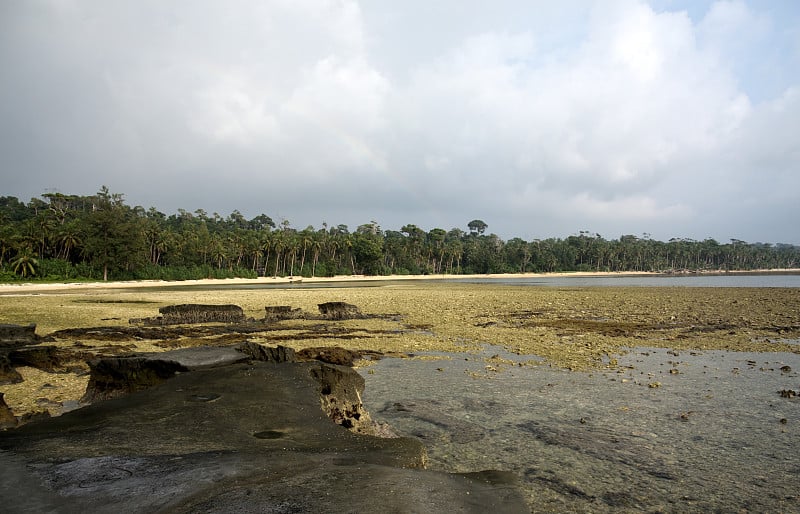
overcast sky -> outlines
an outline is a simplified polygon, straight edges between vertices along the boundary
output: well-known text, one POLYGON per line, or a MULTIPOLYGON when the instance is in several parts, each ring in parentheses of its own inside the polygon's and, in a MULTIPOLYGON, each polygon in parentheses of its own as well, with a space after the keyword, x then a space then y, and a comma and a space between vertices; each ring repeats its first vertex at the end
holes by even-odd
POLYGON ((396 230, 410 222, 424 229, 462 227, 477 217, 504 239, 564 237, 585 229, 608 238, 647 233, 662 241, 674 237, 800 243, 800 3, 796 0, 705 1, 701 0, 402 0, 237 0, 215 1, 3 0, 0 4, 0 195, 28 200, 47 192, 89 195, 106 185, 132 205, 152 206, 165 213, 200 209, 226 216, 238 208, 248 219, 262 213, 297 227, 378 222, 382 228, 396 230))

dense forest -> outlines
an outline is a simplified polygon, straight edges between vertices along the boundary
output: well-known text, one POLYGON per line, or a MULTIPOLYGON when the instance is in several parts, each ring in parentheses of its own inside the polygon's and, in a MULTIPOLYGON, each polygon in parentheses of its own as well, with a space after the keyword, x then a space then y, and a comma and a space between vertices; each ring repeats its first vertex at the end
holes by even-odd
POLYGON ((799 267, 800 247, 794 245, 754 243, 735 240, 722 244, 714 240, 671 239, 666 243, 647 236, 624 235, 610 240, 586 231, 566 237, 526 241, 516 237, 506 241, 489 232, 487 223, 476 218, 460 228, 424 230, 410 223, 397 230, 383 230, 374 220, 351 230, 345 225, 295 228, 286 219, 277 224, 265 213, 248 220, 238 210, 223 218, 217 213, 209 215, 201 209, 167 215, 153 208, 126 205, 122 194, 111 193, 104 186, 96 195, 82 196, 47 193, 26 203, 9 196, 0 196, 0 282, 31 280, 186 279, 273 276, 307 276, 411 274, 472 274, 558 271, 644 271, 675 272, 691 270, 738 270, 799 267))

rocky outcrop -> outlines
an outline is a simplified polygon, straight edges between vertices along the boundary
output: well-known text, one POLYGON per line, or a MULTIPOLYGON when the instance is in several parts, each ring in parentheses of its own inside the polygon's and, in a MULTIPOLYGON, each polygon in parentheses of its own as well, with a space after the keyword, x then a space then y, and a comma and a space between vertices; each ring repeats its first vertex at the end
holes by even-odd
POLYGON ((343 302, 325 302, 317 305, 322 319, 338 320, 351 319, 363 319, 365 317, 357 306, 343 302))
POLYGON ((374 424, 362 403, 361 396, 364 390, 364 379, 359 374, 354 372, 351 368, 323 363, 316 363, 310 366, 309 372, 319 385, 320 402, 323 411, 337 424, 358 433, 375 435, 374 424))
POLYGON ((165 325, 184 324, 207 323, 237 323, 246 321, 246 318, 241 307, 236 305, 213 305, 191 304, 176 305, 166 306, 159 308, 160 316, 153 318, 130 319, 130 323, 143 323, 149 325, 165 325))
MULTIPOLYGON (((184 304, 161 307, 159 311, 161 316, 145 318, 132 318, 128 321, 132 324, 142 324, 150 326, 183 325, 206 323, 221 323, 241 325, 251 325, 256 321, 251 318, 246 318, 241 307, 234 305, 215 305, 184 304)), ((265 306, 265 317, 259 322, 272 322, 297 319, 326 320, 362 319, 371 317, 363 314, 357 306, 343 302, 327 302, 318 305, 319 313, 310 313, 287 305, 265 306)))
POLYGON ((22 381, 22 377, 13 365, 9 355, 10 351, 7 349, 0 349, 0 385, 18 383, 22 381))
POLYGON ((159 353, 143 354, 130 356, 106 357, 89 361, 90 376, 86 391, 80 402, 88 403, 120 397, 155 386, 173 377, 178 373, 226 365, 247 360, 248 356, 232 348, 210 347, 194 347, 159 353))
POLYGON ((372 358, 376 358, 381 355, 376 352, 365 352, 337 347, 311 347, 302 349, 297 351, 297 357, 301 360, 314 360, 344 366, 352 367, 357 360, 362 358, 364 353, 368 353, 372 358))
POLYGON ((4 397, 4 393, 0 392, 0 430, 4 430, 10 428, 16 427, 18 423, 17 419, 11 410, 6 403, 4 397))
POLYGON ((39 339, 35 332, 36 328, 35 324, 24 325, 6 324, 0 324, 0 348, 10 348, 39 343, 39 339))
POLYGON ((36 324, 23 325, 9 324, 0 324, 0 385, 7 384, 17 383, 22 381, 22 376, 16 371, 15 366, 10 356, 13 350, 28 345, 40 343, 39 337, 35 334, 36 324))
POLYGON ((0 492, 4 509, 10 512, 239 512, 494 512, 529 512, 513 481, 503 474, 457 475, 422 470, 426 451, 418 441, 406 438, 385 439, 356 434, 332 423, 320 407, 320 392, 328 391, 348 395, 360 387, 356 379, 346 376, 355 371, 316 362, 277 364, 251 361, 180 373, 166 382, 128 396, 98 403, 52 418, 0 433, 0 492))
POLYGON ((298 308, 293 308, 290 306, 265 306, 265 316, 264 321, 277 321, 291 319, 298 319, 306 317, 306 315, 302 309, 298 308))
POLYGON ((91 353, 68 349, 60 348, 53 346, 46 346, 38 345, 34 346, 21 348, 14 350, 9 353, 9 358, 13 366, 28 366, 52 373, 59 373, 85 369, 80 363, 95 356, 91 353))
POLYGON ((297 362, 296 352, 291 348, 279 345, 276 347, 269 347, 251 342, 244 342, 236 347, 237 350, 247 356, 252 360, 277 363, 297 362))

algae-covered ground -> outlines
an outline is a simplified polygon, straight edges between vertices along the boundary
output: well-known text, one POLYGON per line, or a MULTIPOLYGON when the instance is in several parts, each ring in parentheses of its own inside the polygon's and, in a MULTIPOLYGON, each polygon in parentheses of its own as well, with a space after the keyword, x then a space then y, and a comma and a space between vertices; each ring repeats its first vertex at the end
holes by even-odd
MULTIPOLYGON (((800 352, 800 288, 587 287, 583 288, 529 287, 433 282, 362 287, 283 289, 188 288, 80 289, 47 292, 0 294, 0 323, 37 324, 37 333, 44 337, 63 329, 101 327, 130 327, 129 319, 157 316, 159 307, 184 303, 240 305, 248 318, 263 319, 265 306, 287 305, 313 313, 320 302, 340 301, 357 305, 369 318, 343 321, 287 320, 252 326, 244 333, 221 333, 217 331, 127 336, 131 332, 85 331, 78 334, 58 333, 46 344, 100 354, 162 350, 201 344, 226 344, 244 340, 302 348, 318 346, 340 346, 351 349, 418 354, 427 351, 475 351, 486 343, 503 346, 515 353, 530 356, 529 363, 545 363, 574 370, 616 366, 615 356, 628 348, 645 346, 678 349, 724 349, 738 351, 769 351, 800 352)), ((79 397, 88 378, 79 368, 59 375, 21 367, 24 383, 0 386, 9 405, 17 414, 79 397)))

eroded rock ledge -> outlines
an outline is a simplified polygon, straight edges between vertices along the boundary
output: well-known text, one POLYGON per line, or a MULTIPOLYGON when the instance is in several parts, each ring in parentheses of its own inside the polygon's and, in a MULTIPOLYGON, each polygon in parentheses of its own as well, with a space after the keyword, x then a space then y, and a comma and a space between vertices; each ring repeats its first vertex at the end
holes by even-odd
POLYGON ((52 418, 0 433, 0 491, 5 507, 14 512, 116 512, 123 511, 218 512, 439 512, 452 509, 463 512, 528 512, 511 474, 494 472, 461 475, 424 471, 425 449, 415 439, 370 437, 371 422, 359 399, 365 382, 352 368, 316 361, 299 362, 291 348, 269 348, 247 343, 235 348, 194 348, 165 353, 101 359, 92 366, 93 398, 101 397, 104 388, 124 395, 52 418))

